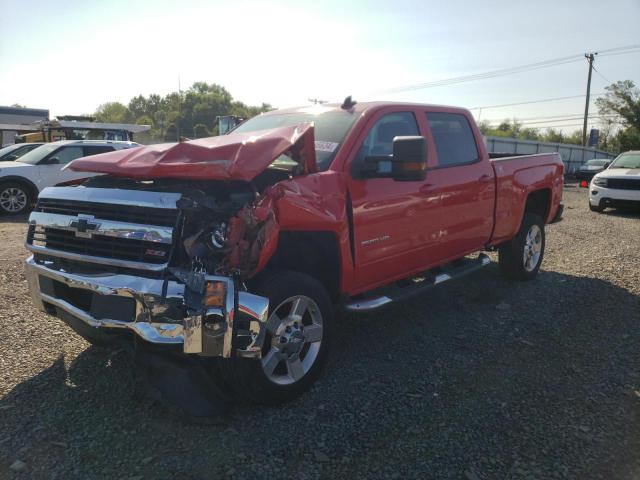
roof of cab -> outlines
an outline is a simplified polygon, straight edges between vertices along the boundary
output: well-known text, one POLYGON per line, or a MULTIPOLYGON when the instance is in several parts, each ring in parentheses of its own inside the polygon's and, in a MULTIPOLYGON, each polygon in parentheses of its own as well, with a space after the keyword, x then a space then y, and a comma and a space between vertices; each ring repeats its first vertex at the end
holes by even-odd
POLYGON ((139 144, 135 142, 128 141, 106 140, 91 140, 78 139, 74 140, 61 140, 53 142, 48 143, 49 145, 53 144, 58 145, 80 144, 87 145, 97 145, 112 144, 123 145, 138 146, 139 144))
MULTIPOLYGON (((393 106, 415 108, 451 109, 463 111, 469 111, 466 108, 453 106, 433 104, 414 103, 410 102, 382 101, 367 101, 363 102, 357 102, 352 108, 347 110, 359 113, 393 106)), ((313 104, 307 105, 273 110, 262 114, 263 115, 299 113, 323 113, 331 111, 338 111, 342 110, 340 103, 328 103, 324 104, 313 104)))

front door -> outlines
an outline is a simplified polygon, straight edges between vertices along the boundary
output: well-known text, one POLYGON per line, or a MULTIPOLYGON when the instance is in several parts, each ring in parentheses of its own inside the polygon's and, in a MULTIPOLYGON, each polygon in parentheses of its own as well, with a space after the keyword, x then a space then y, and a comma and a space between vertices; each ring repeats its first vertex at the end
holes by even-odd
POLYGON ((355 269, 354 283, 357 290, 365 290, 405 276, 424 265, 431 249, 437 247, 437 226, 436 219, 438 198, 430 195, 427 181, 398 181, 388 178, 358 178, 358 166, 363 164, 367 156, 391 155, 393 151, 393 139, 397 136, 409 136, 420 135, 414 111, 380 113, 370 121, 366 134, 351 162, 349 188, 353 214, 355 269))

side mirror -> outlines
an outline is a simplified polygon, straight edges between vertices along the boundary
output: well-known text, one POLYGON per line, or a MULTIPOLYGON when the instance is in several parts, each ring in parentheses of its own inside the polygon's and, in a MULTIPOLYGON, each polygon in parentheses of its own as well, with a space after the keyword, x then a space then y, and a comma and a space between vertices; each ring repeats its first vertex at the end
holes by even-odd
POLYGON ((420 181, 426 178, 427 157, 426 152, 426 146, 424 137, 418 136, 399 136, 394 138, 393 143, 393 154, 384 156, 369 156, 364 159, 364 168, 359 172, 359 176, 366 178, 391 178, 397 181, 420 181))
POLYGON ((50 165, 59 164, 59 158, 54 156, 46 159, 43 161, 39 163, 42 165, 50 165))
POLYGON ((392 178, 398 181, 417 181, 424 180, 426 176, 427 160, 425 138, 420 136, 406 136, 404 137, 395 137, 393 144, 392 178))
POLYGON ((603 169, 607 169, 609 167, 610 163, 608 162, 603 165, 603 169))

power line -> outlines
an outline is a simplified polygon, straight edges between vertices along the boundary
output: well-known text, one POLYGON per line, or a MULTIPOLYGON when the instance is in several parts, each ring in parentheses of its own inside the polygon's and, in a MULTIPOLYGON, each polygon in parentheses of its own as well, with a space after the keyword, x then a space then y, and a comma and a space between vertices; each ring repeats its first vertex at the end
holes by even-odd
MULTIPOLYGON (((578 118, 582 118, 583 113, 569 113, 571 114, 555 115, 549 115, 533 117, 518 117, 514 116, 513 118, 518 121, 541 120, 545 119, 550 120, 560 118, 571 118, 575 117, 578 118)), ((588 117, 609 117, 607 116, 617 117, 617 114, 610 114, 602 115, 596 114, 592 114, 588 117)), ((504 117, 501 119, 485 119, 488 121, 503 121, 508 119, 508 117, 504 117)))
MULTIPOLYGON (((562 119, 551 120, 535 121, 525 121, 523 122, 517 121, 517 125, 543 125, 560 123, 569 122, 574 122, 582 119, 584 117, 578 117, 562 119)), ((599 119, 599 117, 589 117, 590 120, 599 119)), ((497 125, 500 125, 501 122, 496 122, 497 125)))
MULTIPOLYGON (((569 124, 549 125, 545 125, 537 127, 531 127, 538 130, 545 129, 551 129, 549 128, 558 129, 562 129, 574 127, 582 126, 582 123, 575 123, 573 124, 569 124)), ((581 133, 581 129, 579 130, 575 129, 581 133)), ((488 127, 491 128, 493 127, 488 127)))
POLYGON ((612 82, 605 77, 602 73, 597 70, 595 66, 593 66, 593 70, 603 79, 609 84, 610 84, 614 83, 612 82))
POLYGON ((606 57, 620 55, 640 52, 640 48, 638 48, 634 49, 620 52, 611 53, 607 54, 604 54, 601 56, 606 57))
MULTIPOLYGON (((579 61, 583 58, 583 54, 577 54, 508 68, 495 70, 478 74, 473 74, 426 82, 418 84, 395 87, 376 91, 371 93, 392 93, 444 86, 467 82, 530 71, 579 61)), ((632 53, 636 51, 640 51, 640 44, 635 44, 603 50, 601 50, 604 56, 632 53)))
MULTIPOLYGON (((474 107, 470 108, 469 110, 483 109, 498 108, 506 107, 523 105, 541 103, 564 100, 568 99, 581 98, 585 97, 584 93, 580 95, 566 96, 528 101, 515 103, 503 104, 474 107)), ((604 91, 603 93, 594 94, 594 96, 604 95, 604 91)))
POLYGON ((612 48, 599 50, 599 54, 604 55, 609 55, 614 53, 615 52, 630 50, 640 49, 640 44, 634 44, 630 45, 612 48))
POLYGON ((482 73, 449 78, 424 83, 393 88, 382 90, 375 93, 392 93, 444 86, 495 77, 519 73, 579 61, 581 57, 575 56, 564 57, 515 67, 501 69, 482 73))
MULTIPOLYGON (((562 119, 545 120, 537 121, 522 121, 522 122, 515 118, 517 124, 522 126, 535 125, 541 125, 535 128, 541 128, 546 125, 555 124, 560 124, 556 126, 565 126, 564 122, 574 122, 583 118, 582 116, 578 116, 574 117, 569 117, 562 119)), ((604 120, 608 118, 615 118, 615 116, 603 116, 595 115, 588 117, 588 120, 594 121, 595 120, 604 120)), ((493 126, 499 125, 503 121, 494 120, 493 126)))

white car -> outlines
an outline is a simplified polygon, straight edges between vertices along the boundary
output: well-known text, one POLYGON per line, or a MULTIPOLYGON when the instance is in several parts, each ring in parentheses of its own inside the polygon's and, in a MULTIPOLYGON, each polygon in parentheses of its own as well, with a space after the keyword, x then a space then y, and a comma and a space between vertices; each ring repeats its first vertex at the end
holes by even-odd
POLYGON ((629 151, 621 154, 610 164, 608 168, 594 176, 590 184, 589 199, 590 211, 601 212, 608 207, 640 207, 640 151, 629 151))
POLYGON ((79 179, 94 176, 94 174, 77 172, 64 168, 69 162, 78 158, 123 149, 141 146, 133 142, 116 141, 68 140, 49 143, 40 146, 13 161, 0 161, 0 213, 15 215, 27 212, 34 204, 40 191, 44 188, 79 179))

